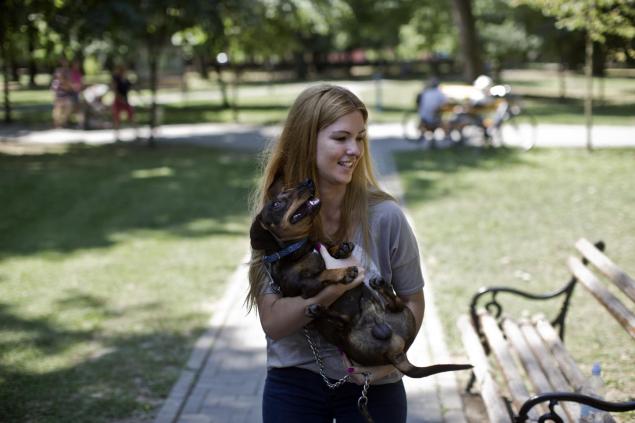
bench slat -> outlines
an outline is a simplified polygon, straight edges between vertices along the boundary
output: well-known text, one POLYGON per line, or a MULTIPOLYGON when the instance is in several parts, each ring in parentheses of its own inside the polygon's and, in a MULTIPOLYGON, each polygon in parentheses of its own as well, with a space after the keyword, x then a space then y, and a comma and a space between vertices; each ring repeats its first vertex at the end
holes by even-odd
POLYGON ((635 337, 635 315, 597 279, 593 273, 577 258, 569 256, 568 263, 569 268, 575 276, 592 294, 617 320, 634 339, 635 337))
POLYGON ((575 391, 580 389, 585 380, 584 376, 562 342, 553 326, 542 316, 536 316, 534 323, 539 334, 557 361, 566 378, 575 391))
MULTIPOLYGON (((520 322, 520 329, 525 339, 529 345, 535 357, 537 357, 541 366, 551 385, 555 390, 565 392, 574 391, 562 373, 556 360, 551 354, 549 350, 544 344, 536 329, 530 322, 525 320, 520 322)), ((580 409, 577 403, 563 402, 561 404, 572 421, 575 421, 580 414, 580 409)))
MULTIPOLYGON (((517 353, 528 377, 536 393, 544 393, 553 391, 552 387, 542 371, 540 365, 533 354, 529 346, 525 340, 517 324, 512 319, 505 319, 503 322, 503 331, 507 337, 509 343, 517 353)), ((545 407, 541 411, 546 412, 545 407)), ((542 404, 543 408, 547 404, 542 404)))
POLYGON ((493 378, 487 357, 469 317, 466 315, 461 315, 457 324, 461 332, 462 340, 471 364, 474 366, 473 370, 477 381, 480 386, 481 395, 484 401, 490 422, 497 423, 507 423, 511 421, 506 405, 502 398, 501 394, 493 378))
POLYGON ((620 268, 601 251, 595 247, 592 243, 583 238, 578 240, 575 245, 579 252, 592 263, 618 287, 635 303, 635 280, 632 278, 620 268))
MULTIPOLYGON (((523 382, 521 374, 515 363, 510 351, 508 344, 498 326, 494 318, 486 313, 482 313, 480 319, 484 333, 491 348, 499 364, 499 366, 506 380, 512 399, 517 411, 519 410, 523 403, 527 401, 530 396, 523 382)), ((537 418, 536 413, 532 411, 531 418, 537 418)))

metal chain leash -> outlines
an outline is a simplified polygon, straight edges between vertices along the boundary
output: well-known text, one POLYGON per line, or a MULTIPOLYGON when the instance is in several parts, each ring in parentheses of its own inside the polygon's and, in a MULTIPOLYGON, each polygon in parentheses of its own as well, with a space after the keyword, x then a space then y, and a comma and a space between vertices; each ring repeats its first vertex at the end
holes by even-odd
POLYGON ((367 406, 368 402, 368 398, 367 394, 370 384, 370 373, 365 372, 361 374, 363 374, 364 378, 364 384, 362 390, 361 396, 358 400, 358 408, 360 412, 366 419, 368 423, 373 423, 374 421, 370 415, 367 406))
POLYGON ((370 384, 369 382, 370 378, 370 374, 366 372, 363 373, 364 379, 364 384, 362 390, 361 396, 358 400, 358 406, 360 409, 365 408, 368 402, 368 399, 367 394, 370 384))
POLYGON ((319 349, 314 343, 307 328, 304 328, 304 334, 311 349, 313 353, 315 360, 318 365, 320 374, 328 388, 333 389, 337 388, 343 384, 349 379, 349 375, 346 375, 334 383, 330 382, 325 373, 323 361, 319 353, 319 349))
MULTIPOLYGON (((329 389, 335 389, 348 381, 350 375, 346 375, 334 383, 331 383, 325 373, 323 361, 319 353, 319 348, 315 344, 312 339, 308 329, 305 326, 304 330, 304 334, 309 346, 313 353, 315 360, 318 365, 320 374, 326 385, 329 389)), ((357 404, 360 412, 366 419, 368 423, 374 423, 374 422, 367 409, 368 399, 367 393, 370 386, 370 373, 365 372, 361 374, 364 376, 364 384, 362 390, 362 392, 357 404)))

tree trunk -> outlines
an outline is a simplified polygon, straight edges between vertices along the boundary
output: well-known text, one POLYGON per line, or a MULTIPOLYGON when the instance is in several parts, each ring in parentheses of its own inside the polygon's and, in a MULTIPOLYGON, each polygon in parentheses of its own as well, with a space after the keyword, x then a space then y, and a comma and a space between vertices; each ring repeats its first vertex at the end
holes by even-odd
POLYGON ((239 120, 239 97, 238 99, 239 92, 238 88, 240 81, 241 77, 241 73, 240 69, 236 67, 234 73, 234 78, 232 86, 232 113, 233 121, 237 123, 239 120))
POLYGON ((34 26, 32 21, 29 21, 27 30, 29 59, 28 58, 29 80, 29 88, 35 88, 36 86, 37 65, 34 52, 35 51, 36 35, 36 30, 34 26))
POLYGON ((5 30, 0 28, 0 52, 3 68, 3 80, 4 102, 4 123, 12 123, 11 108, 9 85, 9 66, 8 49, 6 48, 5 35, 5 30))
POLYGON ((15 53, 14 48, 10 43, 8 47, 9 53, 9 55, 11 59, 11 67, 10 65, 11 73, 11 80, 18 83, 18 86, 20 86, 20 81, 19 68, 16 57, 15 53))
POLYGON ((593 44, 590 31, 587 31, 586 39, 585 56, 586 54, 585 63, 586 91, 584 107, 586 126, 586 146, 589 151, 593 150, 592 141, 592 109, 593 87, 593 77, 592 73, 593 63, 593 44))
POLYGON ((299 51, 295 51, 293 54, 294 63, 295 67, 296 78, 301 81, 305 81, 308 75, 308 65, 305 59, 304 50, 299 51))
POLYGON ((454 19, 459 30, 459 41, 462 57, 464 64, 464 77, 467 82, 472 82, 479 75, 483 72, 478 36, 472 11, 472 5, 471 0, 452 0, 454 19))
POLYGON ((564 102, 566 95, 566 65, 562 59, 558 66, 558 79, 559 101, 564 102))
POLYGON ((150 120, 150 133, 148 141, 151 147, 155 146, 154 132, 157 125, 158 118, 157 113, 157 100, 158 78, 158 70, 159 56, 160 52, 151 47, 148 49, 149 57, 149 64, 151 97, 150 120))
POLYGON ((207 80, 205 81, 209 80, 209 74, 208 63, 207 58, 205 54, 200 53, 195 57, 197 57, 197 61, 199 66, 199 73, 202 79, 207 80))
POLYGON ((597 98, 597 104, 601 106, 605 104, 605 91, 606 61, 607 55, 605 46, 599 43, 593 43, 592 66, 592 73, 594 77, 597 77, 598 87, 597 98))
POLYGON ((222 108, 226 109, 230 107, 230 104, 228 98, 227 87, 222 74, 222 66, 215 61, 214 67, 215 71, 216 71, 222 98, 222 108))

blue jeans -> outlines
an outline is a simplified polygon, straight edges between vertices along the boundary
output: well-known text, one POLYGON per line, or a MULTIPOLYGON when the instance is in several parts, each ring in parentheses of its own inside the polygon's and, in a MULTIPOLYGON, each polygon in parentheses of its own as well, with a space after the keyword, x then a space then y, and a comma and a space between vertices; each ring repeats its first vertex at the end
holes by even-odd
MULTIPOLYGON (((264 389, 262 410, 264 423, 285 423, 290 422, 313 423, 331 423, 335 417, 337 423, 366 423, 358 409, 357 403, 362 387, 352 383, 346 383, 336 389, 329 389, 319 374, 301 368, 291 367, 289 368, 275 368, 268 371, 264 389)), ((368 411, 376 423, 406 423, 407 405, 406 395, 403 383, 400 381, 392 384, 376 385, 371 385, 368 391, 368 411)))

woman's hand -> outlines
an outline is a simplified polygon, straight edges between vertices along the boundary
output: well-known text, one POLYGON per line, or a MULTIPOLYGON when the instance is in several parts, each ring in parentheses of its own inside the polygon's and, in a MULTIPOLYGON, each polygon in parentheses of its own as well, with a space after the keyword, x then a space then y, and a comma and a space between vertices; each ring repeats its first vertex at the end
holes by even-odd
POLYGON ((368 367, 360 366, 352 363, 345 353, 341 352, 343 363, 348 372, 350 381, 358 385, 363 385, 365 382, 365 372, 369 377, 369 383, 374 384, 380 382, 385 379, 400 375, 402 374, 392 365, 372 366, 368 367))

